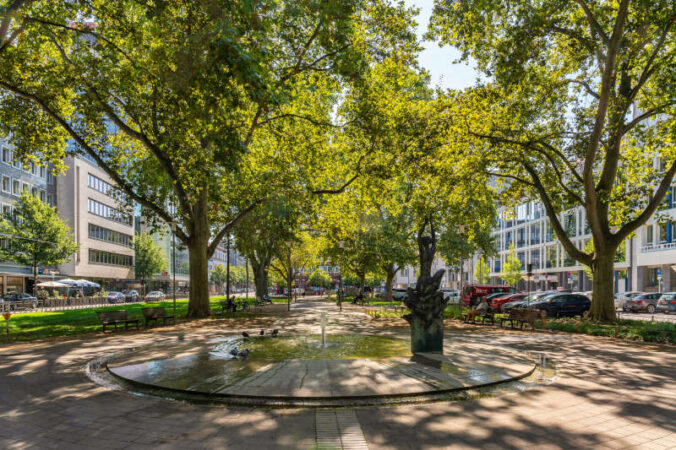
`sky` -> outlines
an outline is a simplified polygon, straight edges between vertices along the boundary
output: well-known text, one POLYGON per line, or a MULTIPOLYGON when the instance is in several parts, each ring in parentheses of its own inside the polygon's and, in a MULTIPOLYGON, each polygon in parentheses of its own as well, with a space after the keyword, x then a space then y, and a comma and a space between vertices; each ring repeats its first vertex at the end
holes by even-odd
MULTIPOLYGON (((424 49, 419 57, 419 61, 422 67, 429 71, 431 76, 432 86, 439 86, 443 88, 462 89, 475 84, 478 73, 471 65, 463 63, 453 63, 461 55, 455 48, 447 46, 443 47, 439 47, 435 42, 423 42, 424 49)), ((417 33, 420 39, 427 30, 428 23, 433 9, 434 0, 404 0, 407 7, 415 6, 421 10, 417 19, 418 24, 417 33)))

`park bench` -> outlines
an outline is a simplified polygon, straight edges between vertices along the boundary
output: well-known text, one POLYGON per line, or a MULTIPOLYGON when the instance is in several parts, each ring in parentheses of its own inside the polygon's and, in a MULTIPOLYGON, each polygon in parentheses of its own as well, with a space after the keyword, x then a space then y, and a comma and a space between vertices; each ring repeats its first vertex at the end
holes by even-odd
POLYGON ((239 309, 240 310, 244 310, 249 308, 248 302, 244 301, 235 301, 231 298, 227 300, 221 300, 219 303, 221 307, 221 314, 230 311, 235 312, 239 309))
POLYGON ((520 329, 523 329, 524 325, 529 324, 534 331, 535 327, 535 321, 539 319, 544 319, 547 312, 535 309, 530 309, 514 308, 509 311, 508 317, 503 317, 500 322, 501 327, 505 322, 509 322, 511 327, 515 329, 515 325, 518 325, 520 329))
MULTIPOLYGON (((483 311, 482 313, 476 314, 472 316, 472 323, 476 323, 477 319, 481 318, 481 324, 485 324, 488 319, 492 326, 495 322, 495 313, 488 311, 483 311)), ((469 318, 472 312, 468 312, 463 314, 463 321, 467 323, 469 322, 469 318)))
POLYGON ((128 315, 126 310, 111 310, 109 311, 97 311, 96 313, 100 322, 102 323, 104 333, 107 325, 113 325, 117 329, 117 324, 124 324, 126 330, 129 324, 135 324, 137 329, 139 328, 139 319, 129 319, 128 315))
POLYGON ((175 315, 167 315, 166 309, 163 307, 146 307, 141 309, 144 317, 146 326, 148 326, 152 323, 156 324, 158 320, 162 320, 164 326, 168 320, 172 320, 175 324, 175 315))

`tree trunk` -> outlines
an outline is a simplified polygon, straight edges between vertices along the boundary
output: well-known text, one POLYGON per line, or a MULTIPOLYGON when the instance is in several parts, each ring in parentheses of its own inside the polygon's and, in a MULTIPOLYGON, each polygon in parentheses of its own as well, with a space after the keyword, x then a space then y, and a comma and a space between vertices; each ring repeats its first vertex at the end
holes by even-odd
POLYGON ((616 314, 614 302, 614 261, 616 249, 601 248, 595 250, 595 257, 592 263, 593 282, 592 301, 590 315, 590 319, 604 322, 614 322, 616 319, 616 314))
POLYGON ((366 274, 364 273, 357 273, 358 277, 359 275, 360 283, 360 291, 362 294, 362 295, 364 294, 365 282, 365 278, 366 274))
POLYGON ((252 262, 253 273, 254 277, 255 293, 255 297, 260 299, 267 294, 268 286, 268 274, 267 267, 263 264, 255 264, 252 262))
POLYGON ((207 317, 211 315, 209 300, 208 258, 207 254, 210 235, 210 231, 208 223, 208 215, 206 190, 201 192, 198 202, 193 209, 193 231, 188 243, 189 259, 190 291, 188 312, 187 316, 196 318, 207 317))
POLYGON ((395 277, 397 270, 392 263, 386 267, 385 273, 386 271, 386 287, 385 285, 386 293, 386 300, 391 302, 393 300, 392 295, 392 289, 393 281, 395 277))

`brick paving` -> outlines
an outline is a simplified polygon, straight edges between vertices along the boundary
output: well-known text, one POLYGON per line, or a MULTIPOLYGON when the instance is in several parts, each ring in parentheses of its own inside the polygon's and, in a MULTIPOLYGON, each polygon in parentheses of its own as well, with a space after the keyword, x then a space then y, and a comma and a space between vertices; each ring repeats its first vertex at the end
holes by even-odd
MULTIPOLYGON (((318 332, 318 310, 330 310, 329 327, 333 332, 388 333, 405 336, 406 328, 374 325, 358 308, 347 307, 341 316, 333 305, 316 307, 308 303, 296 305, 290 314, 279 314, 247 322, 242 320, 207 320, 147 331, 88 336, 80 339, 0 346, 0 448, 89 448, 119 449, 126 448, 317 448, 316 411, 311 409, 269 409, 195 405, 110 390, 91 382, 84 374, 84 365, 96 356, 131 347, 216 336, 220 334, 274 326, 285 332, 318 332)), ((552 384, 533 387, 525 391, 467 401, 442 402, 402 406, 353 409, 369 448, 635 448, 658 449, 676 448, 676 350, 672 347, 636 344, 591 337, 506 331, 488 327, 463 328, 449 323, 446 340, 482 342, 527 351, 545 352, 556 364, 558 378, 552 384)))

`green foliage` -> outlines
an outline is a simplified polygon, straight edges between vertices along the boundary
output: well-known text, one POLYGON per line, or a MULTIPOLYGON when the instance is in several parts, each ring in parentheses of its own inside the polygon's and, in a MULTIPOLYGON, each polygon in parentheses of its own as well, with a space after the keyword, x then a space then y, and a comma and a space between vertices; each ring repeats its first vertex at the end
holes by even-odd
POLYGON ((323 270, 319 269, 315 269, 308 278, 308 284, 313 287, 327 288, 331 287, 331 282, 332 280, 330 275, 323 270))
POLYGON ((3 215, 0 221, 0 233, 6 241, 6 245, 0 245, 0 260, 9 260, 21 265, 32 267, 35 274, 38 266, 52 266, 69 261, 78 250, 78 246, 74 241, 71 230, 58 216, 56 209, 43 202, 36 196, 24 191, 15 203, 13 212, 3 215))
POLYGON ((517 284, 522 278, 521 274, 521 270, 522 264, 517 255, 516 249, 514 243, 510 243, 509 252, 507 256, 506 260, 502 267, 501 276, 505 282, 509 285, 513 286, 517 284))
POLYGON ((216 264, 212 269, 210 275, 210 280, 217 285, 220 286, 227 282, 227 268, 221 264, 216 264))
POLYGON ((136 234, 134 241, 135 261, 135 271, 136 277, 144 281, 152 278, 153 275, 166 270, 167 264, 165 255, 161 248, 155 243, 151 235, 144 233, 136 234))
POLYGON ((8 138, 21 160, 60 161, 66 153, 66 139, 74 141, 74 152, 88 154, 108 174, 130 202, 140 203, 147 223, 177 222, 177 236, 194 256, 190 267, 192 314, 200 317, 209 314, 206 286, 208 280, 207 259, 241 218, 272 197, 311 195, 319 187, 342 185, 354 167, 351 158, 332 148, 332 113, 345 86, 358 80, 384 54, 406 55, 417 48, 411 25, 412 10, 383 1, 299 2, 295 1, 218 3, 209 1, 165 2, 118 1, 113 8, 106 0, 59 2, 41 0, 17 3, 17 8, 3 16, 3 35, 0 39, 0 134, 8 138), (67 25, 78 18, 95 18, 95 32, 83 24, 67 25))
POLYGON ((478 283, 485 284, 489 279, 490 270, 487 263, 484 255, 482 253, 478 258, 475 264, 474 271, 474 275, 478 283))

